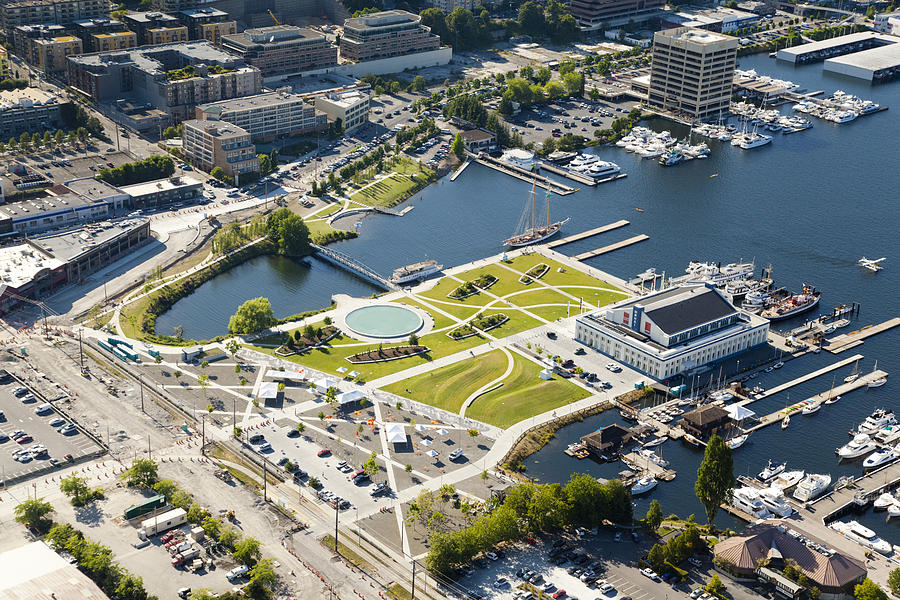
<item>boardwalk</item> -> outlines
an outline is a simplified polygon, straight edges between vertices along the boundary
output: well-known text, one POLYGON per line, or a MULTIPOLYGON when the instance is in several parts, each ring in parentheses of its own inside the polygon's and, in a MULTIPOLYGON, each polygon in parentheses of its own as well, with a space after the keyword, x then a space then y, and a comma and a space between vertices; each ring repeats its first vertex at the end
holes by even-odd
POLYGON ((613 223, 566 237, 546 244, 546 248, 555 248, 560 246, 614 230, 630 224, 630 221, 624 219, 613 223))
POLYGON ((580 261, 592 258, 635 244, 649 239, 649 236, 645 234, 641 234, 631 238, 612 244, 600 248, 595 250, 576 255, 573 258, 580 261))
POLYGON ((740 404, 745 405, 749 404, 756 400, 767 398, 780 393, 802 383, 809 381, 832 371, 853 363, 864 358, 860 353, 856 355, 800 377, 770 389, 761 394, 757 397, 742 401, 740 404))
POLYGON ((539 187, 546 189, 558 195, 566 195, 576 192, 576 189, 527 170, 492 158, 488 156, 483 156, 474 160, 478 163, 527 182, 533 183, 539 187))
POLYGON ((899 316, 874 326, 868 326, 849 333, 836 336, 826 341, 822 347, 831 353, 836 354, 861 344, 868 337, 884 332, 900 325, 900 317, 899 316))

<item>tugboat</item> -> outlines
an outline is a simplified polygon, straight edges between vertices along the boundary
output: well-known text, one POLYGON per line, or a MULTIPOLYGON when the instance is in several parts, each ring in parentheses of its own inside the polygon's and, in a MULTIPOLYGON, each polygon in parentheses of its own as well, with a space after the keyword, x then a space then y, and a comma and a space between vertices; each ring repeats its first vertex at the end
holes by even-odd
POLYGON ((793 294, 783 300, 779 301, 762 311, 759 315, 772 321, 776 321, 786 319, 811 310, 816 307, 820 299, 821 293, 817 291, 811 286, 804 284, 802 290, 799 294, 793 294))

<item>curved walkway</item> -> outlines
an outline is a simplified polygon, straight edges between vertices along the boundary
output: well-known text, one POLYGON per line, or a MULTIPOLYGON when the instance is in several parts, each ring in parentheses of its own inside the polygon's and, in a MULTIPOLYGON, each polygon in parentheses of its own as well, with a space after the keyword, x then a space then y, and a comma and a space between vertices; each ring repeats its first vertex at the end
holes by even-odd
POLYGON ((478 397, 498 387, 511 373, 515 364, 513 357, 507 348, 501 346, 500 350, 507 356, 508 364, 506 371, 499 377, 481 387, 466 398, 461 407, 459 412, 460 416, 464 416, 467 409, 478 397))

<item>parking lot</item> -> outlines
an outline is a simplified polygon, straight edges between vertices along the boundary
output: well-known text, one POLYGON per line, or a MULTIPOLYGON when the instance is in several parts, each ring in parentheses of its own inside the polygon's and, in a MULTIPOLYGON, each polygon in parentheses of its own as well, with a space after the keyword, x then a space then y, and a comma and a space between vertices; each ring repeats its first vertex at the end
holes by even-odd
POLYGON ((27 389, 23 392, 19 383, 11 381, 0 386, 0 409, 4 413, 0 423, 0 467, 2 471, 1 479, 6 482, 30 475, 41 470, 95 453, 101 449, 93 440, 71 424, 51 407, 36 415, 36 411, 45 404, 27 389))
MULTIPOLYGON (((92 148, 85 151, 47 151, 7 158, 8 163, 16 162, 25 166, 31 174, 38 174, 46 177, 46 185, 50 185, 76 179, 95 176, 100 168, 108 168, 110 164, 117 166, 135 160, 128 153, 118 151, 106 152, 105 146, 92 148)), ((10 173, 3 180, 4 189, 9 195, 17 190, 11 180, 16 179, 17 175, 10 173)))

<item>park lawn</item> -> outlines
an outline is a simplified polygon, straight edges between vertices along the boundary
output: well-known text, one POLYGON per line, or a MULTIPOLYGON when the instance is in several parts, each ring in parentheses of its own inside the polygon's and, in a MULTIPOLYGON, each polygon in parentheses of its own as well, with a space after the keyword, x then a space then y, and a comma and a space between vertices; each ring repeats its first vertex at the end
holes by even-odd
POLYGON ((507 266, 523 274, 537 264, 545 263, 550 267, 549 271, 537 281, 556 286, 564 286, 569 285, 580 286, 599 287, 617 291, 622 291, 616 286, 579 270, 570 267, 536 253, 518 256, 505 263, 507 266), (565 272, 559 273, 561 267, 565 272))
POLYGON ((627 293, 616 291, 589 289, 583 287, 573 286, 559 286, 559 289, 573 296, 581 298, 586 302, 601 307, 623 300, 629 297, 627 293))
POLYGON ((498 349, 488 353, 454 363, 431 372, 388 385, 382 388, 386 391, 440 408, 457 414, 466 398, 481 387, 501 376, 508 366, 508 361, 504 353, 498 349))
POLYGON ((506 428, 520 421, 566 405, 589 396, 588 392, 564 379, 557 376, 548 382, 537 377, 542 367, 514 352, 514 368, 501 387, 485 394, 474 401, 466 411, 466 416, 501 428, 506 428))
POLYGON ((442 300, 438 300, 426 297, 423 297, 423 300, 428 302, 447 313, 460 320, 467 319, 481 310, 484 310, 485 307, 480 305, 468 305, 447 299, 442 300))
MULTIPOLYGON (((421 302, 407 297, 403 297, 392 301, 395 303, 408 305, 422 310, 428 313, 434 321, 434 329, 436 330, 445 328, 456 325, 456 321, 441 313, 427 307, 421 302)), ((437 308, 442 308, 439 304, 437 308)))
MULTIPOLYGON (((554 321, 558 319, 567 317, 567 309, 565 304, 555 306, 545 306, 530 308, 527 310, 531 313, 548 321, 554 321)), ((577 304, 571 304, 569 310, 568 316, 579 314, 577 304)))
POLYGON ((577 309, 578 304, 578 300, 573 300, 555 290, 548 288, 530 288, 528 291, 514 295, 508 297, 508 301, 515 305, 528 309, 529 306, 535 306, 546 304, 550 304, 554 305, 559 304, 565 305, 567 301, 577 309))
POLYGON ((502 297, 510 293, 526 289, 526 286, 518 281, 519 276, 497 264, 493 264, 454 275, 464 281, 474 281, 484 274, 489 274, 497 277, 498 281, 488 288, 485 293, 488 295, 492 294, 499 297, 502 297))
POLYGON ((487 334, 497 338, 502 338, 541 326, 543 323, 536 319, 524 314, 521 311, 508 308, 490 309, 483 311, 485 315, 489 315, 499 313, 503 313, 509 317, 509 321, 500 326, 486 332, 487 334))
POLYGON ((322 239, 324 236, 336 230, 328 224, 327 220, 316 220, 306 221, 306 223, 310 233, 310 241, 316 244, 316 240, 322 239))
MULTIPOLYGON (((463 284, 459 281, 450 277, 443 277, 436 285, 427 291, 417 294, 423 297, 452 303, 461 306, 483 306, 492 301, 492 298, 481 292, 460 300, 449 298, 447 295, 463 284)), ((500 285, 500 281, 494 287, 500 285)))
POLYGON ((352 202, 372 206, 392 206, 411 191, 421 185, 406 175, 393 174, 388 177, 372 184, 366 185, 364 189, 352 193, 349 197, 352 202))

